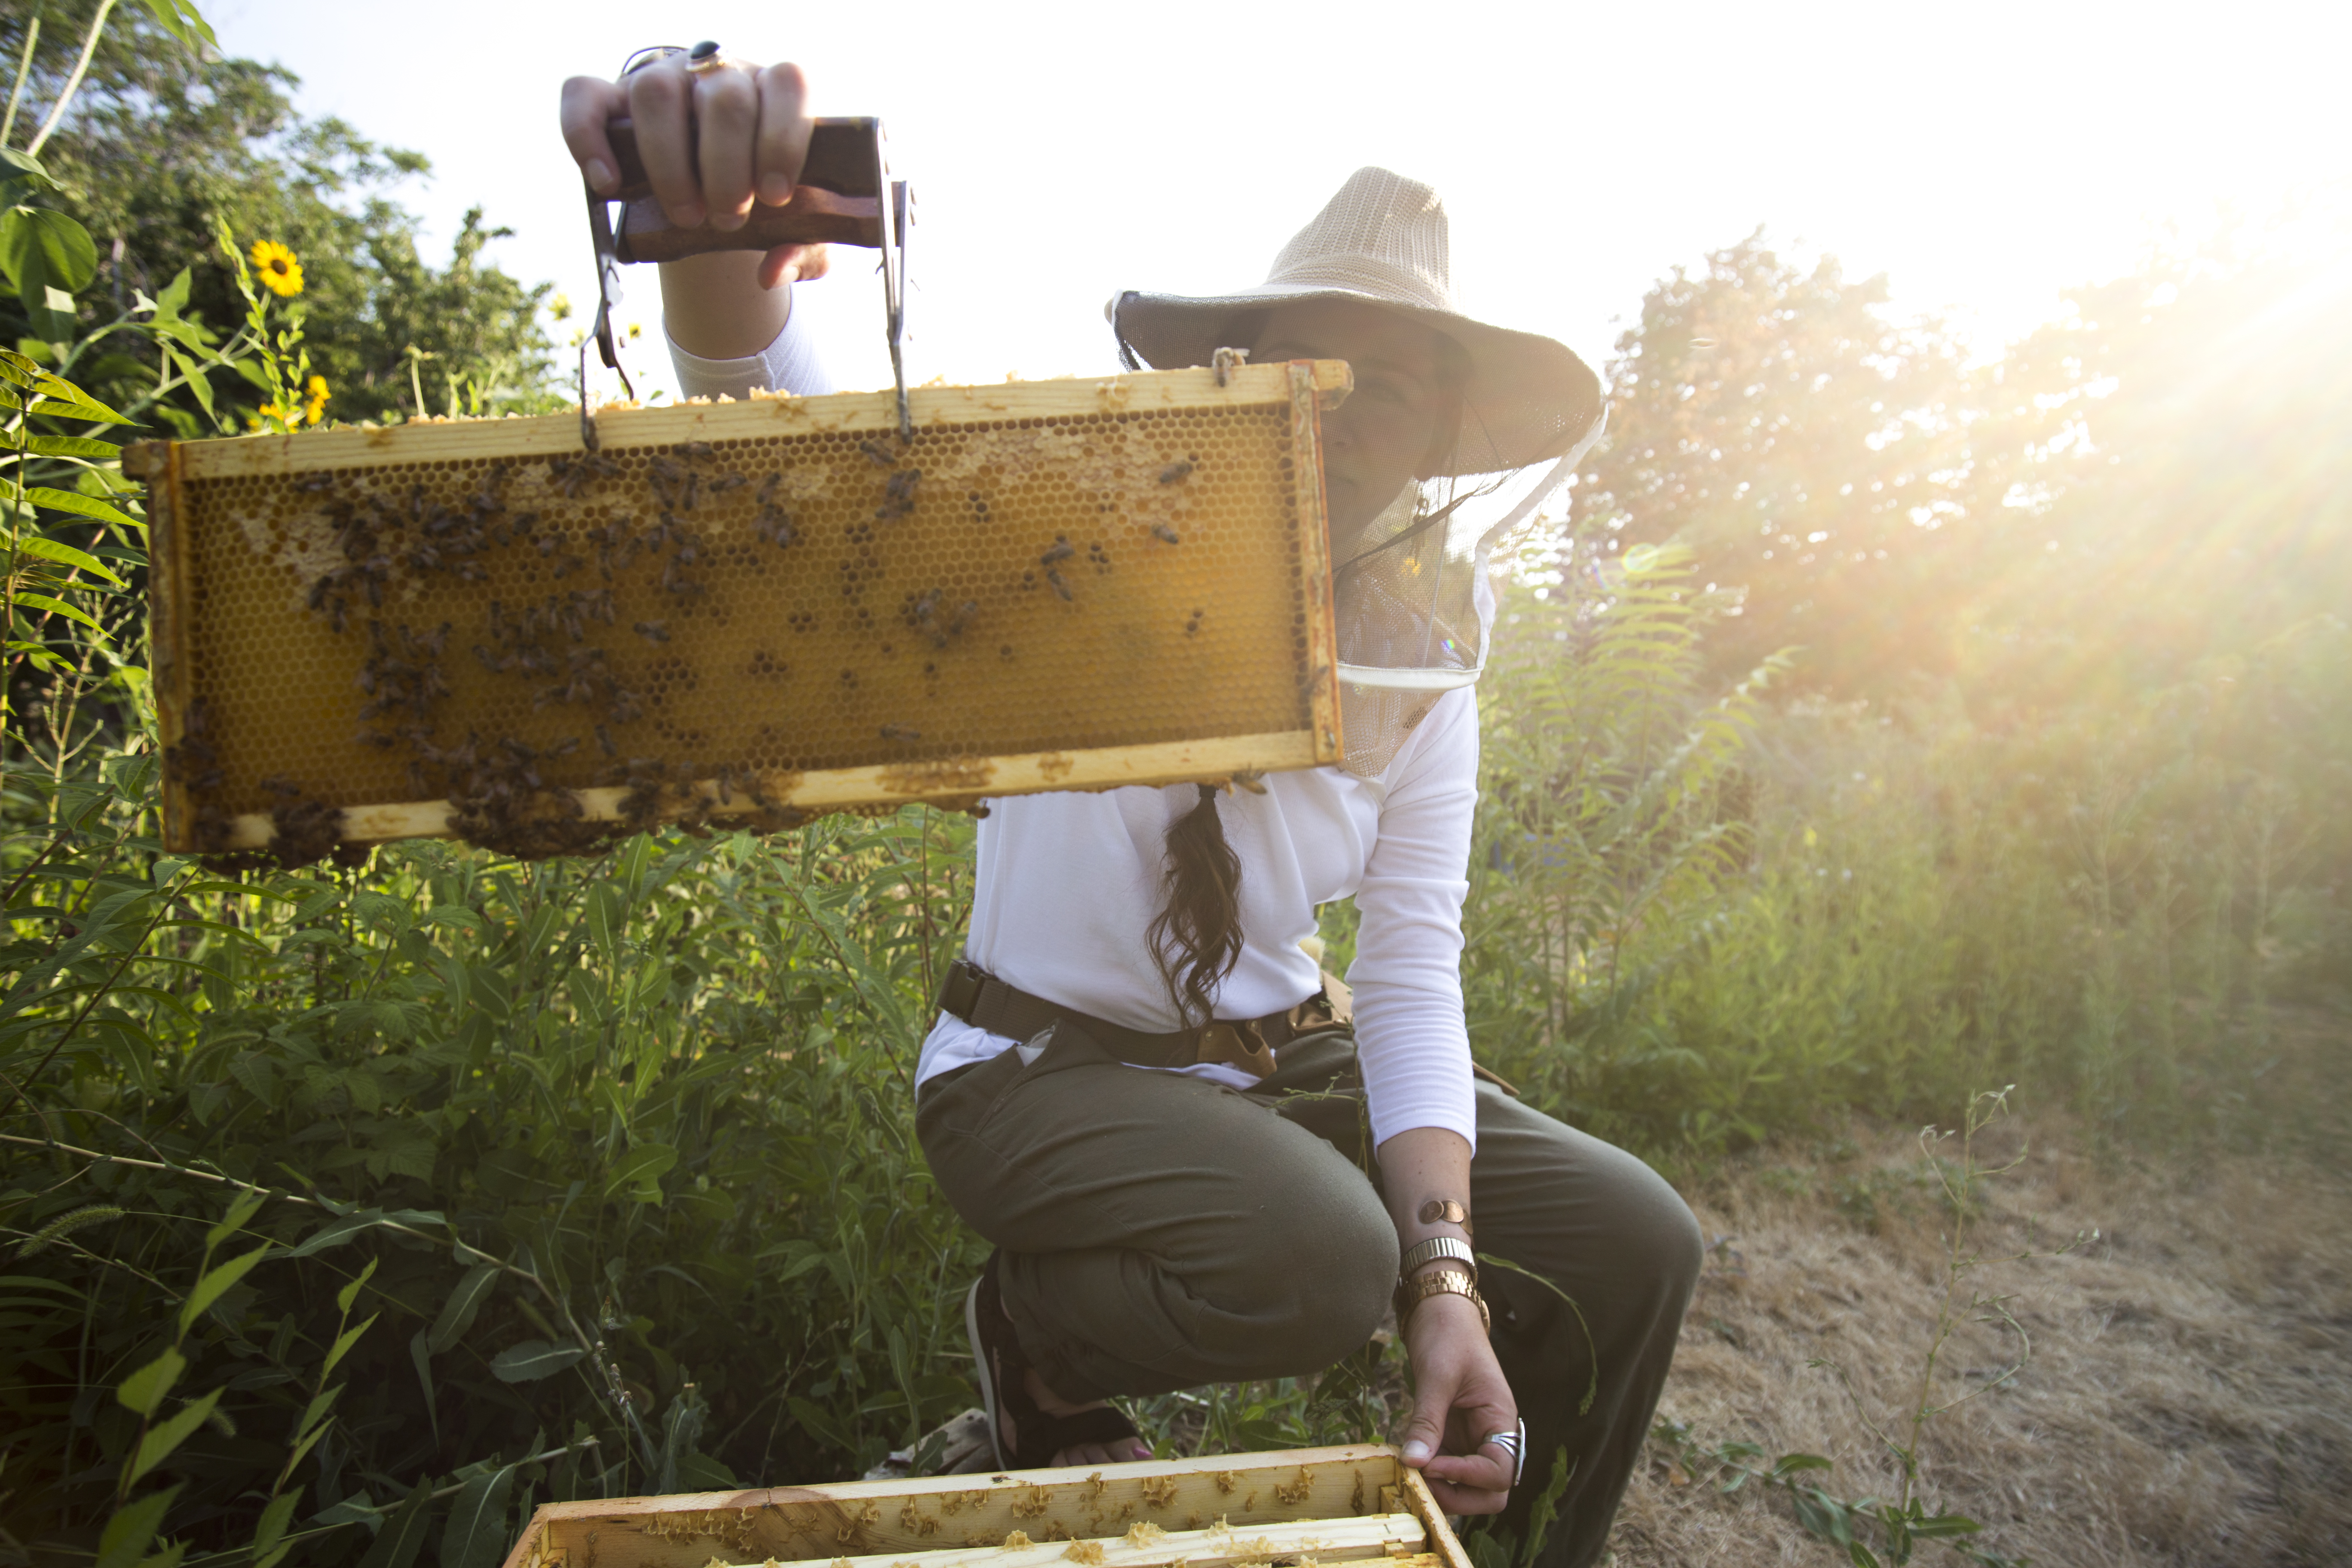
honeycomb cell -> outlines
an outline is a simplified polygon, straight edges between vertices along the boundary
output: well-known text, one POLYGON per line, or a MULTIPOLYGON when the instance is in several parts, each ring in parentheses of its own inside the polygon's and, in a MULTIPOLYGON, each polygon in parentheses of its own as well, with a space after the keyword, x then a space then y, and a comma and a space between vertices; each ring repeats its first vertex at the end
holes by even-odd
POLYGON ((749 778, 1300 731, 1310 727, 1317 658, 1309 646, 1293 404, 1282 401, 925 424, 908 443, 838 429, 631 447, 616 433, 600 453, 381 463, 304 470, 297 438, 283 473, 184 479, 179 491, 181 642, 216 773, 199 792, 207 813, 268 812, 291 790, 339 806, 436 799, 482 788, 486 771, 534 790, 639 783, 649 776, 749 778))

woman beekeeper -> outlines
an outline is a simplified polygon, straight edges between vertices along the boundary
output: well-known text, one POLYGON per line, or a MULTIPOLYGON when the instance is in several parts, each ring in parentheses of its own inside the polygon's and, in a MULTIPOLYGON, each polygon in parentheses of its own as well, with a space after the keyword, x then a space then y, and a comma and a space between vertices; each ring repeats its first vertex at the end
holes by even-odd
MULTIPOLYGON (((1217 347, 1349 363, 1356 388, 1322 428, 1341 634, 1345 766, 1278 773, 1232 794, 1192 784, 1001 798, 979 828, 971 927, 918 1068, 918 1127, 927 1156, 950 1202, 997 1249, 969 1297, 966 1322, 1004 1467, 1148 1458, 1110 1396, 1316 1372, 1362 1348, 1392 1307, 1413 1368, 1415 1407, 1401 1440, 1448 1512, 1498 1513, 1522 1535, 1530 1500, 1560 1463, 1568 1475, 1543 1563, 1592 1562, 1645 1436, 1701 1257, 1689 1209, 1641 1161, 1532 1110, 1472 1068, 1458 974, 1479 740, 1473 689, 1493 610, 1485 558, 1455 510, 1546 464, 1516 515, 1540 501, 1601 416, 1596 377, 1562 344, 1462 315, 1449 293, 1446 214, 1428 185, 1365 168, 1282 250, 1265 284, 1213 300, 1123 293, 1108 310, 1122 357, 1163 367, 1207 363, 1217 347), (1343 986, 1303 951, 1323 902, 1353 897, 1360 917, 1356 960, 1343 986)), ((615 83, 575 78, 563 89, 564 134, 592 186, 611 189, 615 163, 602 127, 625 112, 669 222, 740 226, 753 203, 786 197, 809 139, 803 74, 789 64, 757 68, 702 50, 658 55, 615 83)), ((823 274, 821 247, 706 256, 662 267, 665 316, 682 389, 690 395, 831 390, 792 315, 790 282, 823 274)))

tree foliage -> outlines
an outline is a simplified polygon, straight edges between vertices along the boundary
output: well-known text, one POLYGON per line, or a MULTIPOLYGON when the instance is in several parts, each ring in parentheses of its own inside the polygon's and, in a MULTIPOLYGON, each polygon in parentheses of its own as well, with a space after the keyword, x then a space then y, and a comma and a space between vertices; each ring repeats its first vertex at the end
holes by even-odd
MULTIPOLYGON (((497 406, 530 405, 549 374, 549 342, 539 312, 548 286, 526 286, 483 260, 483 246, 499 235, 478 209, 467 216, 446 265, 430 266, 417 254, 415 217, 395 200, 399 184, 430 173, 422 155, 375 144, 337 119, 304 120, 290 105, 295 79, 280 68, 189 48, 150 16, 119 6, 101 33, 86 76, 42 159, 64 188, 58 205, 85 224, 98 247, 96 299, 125 311, 139 292, 157 296, 184 268, 193 269, 186 314, 219 331, 244 312, 216 237, 224 225, 242 246, 265 237, 285 243, 302 258, 310 314, 333 329, 313 335, 311 357, 333 393, 329 416, 351 421, 415 412, 409 351, 416 350, 427 410, 446 411, 453 380, 492 390, 497 406)), ((21 118, 44 115, 71 70, 95 0, 58 0, 45 7, 21 118)), ((93 394, 129 402, 131 386, 155 379, 153 357, 125 349, 104 355, 81 374, 93 394)), ((0 22, 0 48, 12 65, 22 48, 30 10, 20 5, 0 22)), ((212 433, 202 410, 184 395, 165 405, 177 434, 212 433)), ((262 401, 257 390, 226 381, 218 388, 238 426, 262 401)), ((0 306, 0 335, 26 336, 23 316, 0 306)))
POLYGON ((2352 576, 2352 450, 2313 421, 2352 392, 2352 302, 2339 269, 2220 240, 2158 249, 2130 274, 2073 292, 2068 313, 1980 364, 1944 321, 1894 321, 1883 279, 1850 282, 1832 260, 1796 266, 1754 235, 1654 287, 1610 370, 1612 428, 1575 492, 1578 523, 1631 542, 1674 541, 1693 552, 1696 578, 1745 596, 1708 634, 1710 669, 1728 680, 1776 648, 1802 646, 1794 685, 1848 697, 1917 694, 1927 681, 1958 677, 1980 712, 2055 710, 2147 692, 2189 675, 2201 658, 2243 655, 2286 624, 2343 607, 2338 586, 2352 576))

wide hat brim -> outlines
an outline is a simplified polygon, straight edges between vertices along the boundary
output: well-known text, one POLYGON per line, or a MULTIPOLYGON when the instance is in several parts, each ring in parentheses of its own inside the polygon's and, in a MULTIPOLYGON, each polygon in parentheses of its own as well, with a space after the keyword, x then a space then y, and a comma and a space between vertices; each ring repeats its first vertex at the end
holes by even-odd
POLYGON ((1355 301, 1422 321, 1452 338, 1467 352, 1471 363, 1462 432, 1448 474, 1500 472, 1557 458, 1570 452, 1593 427, 1603 408, 1600 377, 1572 351, 1552 338, 1489 324, 1448 310, 1410 303, 1356 289, 1307 284, 1267 283, 1228 295, 1202 298, 1130 291, 1116 297, 1105 310, 1118 336, 1144 363, 1160 370, 1209 365, 1216 348, 1234 345, 1228 328, 1237 316, 1285 304, 1318 300, 1355 301))

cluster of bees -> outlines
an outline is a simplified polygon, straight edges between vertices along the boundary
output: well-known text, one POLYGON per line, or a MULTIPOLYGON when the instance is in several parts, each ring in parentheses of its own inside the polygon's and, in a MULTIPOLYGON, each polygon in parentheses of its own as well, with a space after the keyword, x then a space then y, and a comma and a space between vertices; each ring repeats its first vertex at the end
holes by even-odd
MULTIPOLYGON (((712 807, 747 800, 752 826, 766 831, 797 825, 804 815, 765 797, 751 776, 720 766, 716 801, 695 784, 696 764, 624 755, 613 731, 644 717, 646 699, 619 679, 598 634, 619 622, 611 583, 644 557, 661 559, 660 587, 685 607, 709 591, 694 574, 709 548, 692 523, 698 509, 752 484, 750 476, 715 470, 709 444, 685 441, 650 458, 647 473, 656 520, 643 531, 620 509, 581 531, 582 555, 536 511, 509 510, 507 495, 516 463, 491 463, 478 488, 455 507, 432 500, 425 484, 412 485, 404 503, 355 486, 356 474, 321 472, 295 483, 322 508, 337 560, 309 584, 305 603, 339 636, 363 623, 369 647, 354 681, 360 694, 355 744, 408 751, 407 780, 420 800, 446 795, 452 806, 451 829, 471 843, 527 858, 585 851, 669 819, 704 834, 712 807), (561 706, 583 710, 588 732, 538 748, 512 736, 441 743, 436 711, 452 694, 443 666, 454 628, 447 621, 425 631, 383 615, 395 577, 449 574, 467 584, 489 580, 480 558, 492 549, 533 548, 556 581, 593 568, 605 586, 559 590, 515 610, 493 599, 484 637, 470 650, 486 672, 532 681, 534 710, 561 706), (607 763, 597 782, 625 787, 618 821, 590 821, 575 792, 548 786, 542 765, 578 752, 590 738, 607 763)), ((366 851, 342 841, 343 814, 278 777, 263 782, 275 796, 272 845, 265 854, 227 854, 230 824, 212 797, 226 781, 201 700, 191 704, 168 763, 192 799, 199 850, 227 868, 268 862, 292 867, 329 857, 352 864, 366 851)), ((625 469, 593 447, 545 460, 548 489, 574 502, 625 469)), ((781 470, 760 482, 751 531, 761 543, 788 548, 797 538, 793 520, 778 500, 781 470)), ((919 471, 893 472, 877 517, 910 511, 919 471)), ((669 641, 666 619, 637 620, 634 633, 653 645, 669 641)))
MULTIPOLYGON (((490 463, 477 488, 454 506, 435 500, 420 482, 401 501, 362 488, 358 473, 324 471, 295 483, 323 510, 337 559, 308 585, 306 603, 339 637, 361 621, 369 645, 355 682, 361 696, 355 744, 407 750, 406 777, 418 800, 445 796, 452 805, 451 829, 471 843, 526 858, 585 851, 667 820, 704 834, 712 810, 726 807, 765 831, 796 826, 805 815, 767 798, 751 772, 717 767, 715 791, 699 784, 696 763, 628 755, 613 732, 643 718, 646 699, 618 677, 600 636, 620 620, 611 584, 644 558, 661 560, 659 585, 687 615, 709 588, 696 574, 709 549, 694 523, 698 510, 756 483, 751 475, 720 469, 709 443, 673 443, 646 459, 655 522, 640 530, 635 514, 617 507, 572 531, 542 526, 541 512, 509 508, 516 460, 490 463), (534 711, 558 706, 582 711, 586 731, 539 748, 512 737, 443 743, 435 717, 452 692, 443 667, 454 628, 447 621, 424 631, 383 616, 394 580, 447 574, 467 584, 489 581, 483 556, 513 547, 534 550, 553 581, 593 571, 604 586, 559 589, 517 610, 491 600, 485 637, 469 647, 485 672, 532 682, 534 711), (590 821, 576 793, 547 784, 541 764, 574 754, 592 741, 604 761, 597 783, 625 789, 616 820, 590 821)), ((286 779, 268 779, 275 836, 265 858, 289 866, 365 853, 341 841, 341 811, 305 796, 286 779)), ((224 781, 200 700, 192 706, 169 763, 194 803, 200 849, 218 858, 226 850, 228 822, 209 799, 224 781)), ((940 650, 963 635, 981 614, 977 599, 952 603, 936 587, 907 596, 900 619, 940 650)), ((886 475, 873 521, 887 524, 915 511, 924 475, 883 441, 866 440, 859 448, 886 475)), ((544 460, 548 491, 577 502, 625 468, 594 447, 544 460)), ((757 480, 750 533, 761 544, 786 550, 800 537, 780 497, 779 470, 757 480)), ((1077 547, 1058 534, 1022 585, 1045 585, 1069 603, 1077 547)), ((668 619, 648 616, 628 629, 650 646, 670 641, 668 619)), ((1157 474, 1161 486, 1182 483, 1197 465, 1190 455, 1157 474)), ((879 732, 893 742, 920 740, 913 726, 889 722, 879 732)), ((1097 574, 1112 569, 1100 542, 1086 547, 1097 574)), ((976 522, 989 521, 989 504, 976 490, 969 497, 976 522)), ((1170 546, 1179 536, 1163 521, 1150 531, 1170 546)))
POLYGON ((210 738, 207 703, 199 697, 184 712, 181 738, 165 751, 166 774, 186 788, 196 805, 194 823, 196 847, 205 864, 212 869, 231 872, 273 865, 289 869, 328 858, 347 868, 365 863, 367 847, 342 839, 342 809, 304 796, 294 783, 278 775, 261 781, 278 800, 272 810, 273 838, 267 851, 233 852, 229 847, 231 827, 227 817, 207 798, 224 781, 225 773, 210 738))

